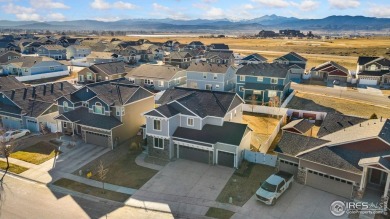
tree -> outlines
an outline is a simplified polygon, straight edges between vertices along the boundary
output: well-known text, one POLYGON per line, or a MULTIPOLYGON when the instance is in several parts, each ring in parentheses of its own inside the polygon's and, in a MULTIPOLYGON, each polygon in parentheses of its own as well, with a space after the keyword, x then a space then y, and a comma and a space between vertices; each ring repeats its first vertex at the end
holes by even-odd
POLYGON ((104 180, 106 179, 106 175, 107 175, 109 169, 105 168, 105 167, 102 160, 100 160, 99 163, 97 170, 98 176, 102 183, 102 187, 104 191, 104 180))
POLYGON ((378 119, 377 115, 374 113, 370 116, 370 119, 378 119))
POLYGON ((253 93, 250 99, 250 103, 252 108, 252 112, 254 112, 254 108, 257 104, 256 95, 254 94, 253 93))
POLYGON ((0 187, 4 186, 3 185, 4 179, 6 175, 7 174, 10 167, 9 161, 9 157, 10 155, 13 151, 16 148, 17 144, 11 141, 12 142, 0 142, 0 155, 4 157, 6 160, 6 165, 7 165, 3 174, 0 180, 0 187))

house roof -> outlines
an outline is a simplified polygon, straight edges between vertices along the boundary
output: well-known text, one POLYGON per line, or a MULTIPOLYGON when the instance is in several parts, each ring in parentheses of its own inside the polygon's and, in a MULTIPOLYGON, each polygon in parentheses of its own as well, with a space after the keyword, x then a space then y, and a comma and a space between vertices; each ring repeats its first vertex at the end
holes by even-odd
POLYGON ((0 55, 0 64, 5 63, 6 63, 10 60, 8 60, 8 56, 12 56, 12 58, 16 56, 19 57, 21 56, 21 54, 17 52, 13 51, 4 51, 6 52, 1 52, 0 55))
POLYGON ((200 63, 191 63, 187 69, 186 69, 187 71, 202 72, 221 73, 226 73, 230 66, 229 66, 225 64, 214 64, 202 62, 198 62, 200 63))
POLYGON ((239 146, 243 137, 247 132, 247 124, 243 124, 230 122, 225 121, 222 126, 211 125, 209 124, 204 125, 202 129, 200 130, 181 127, 178 127, 172 136, 175 138, 187 139, 200 142, 215 144, 218 142, 232 145, 239 146))
POLYGON ((107 59, 112 59, 114 54, 115 53, 109 52, 100 52, 92 51, 91 54, 88 55, 87 58, 92 58, 107 59))
POLYGON ((213 43, 215 44, 211 44, 210 47, 211 47, 215 50, 229 50, 229 46, 225 44, 221 43, 213 43))
POLYGON ((327 114, 323 121, 317 134, 318 137, 321 137, 352 126, 363 122, 368 120, 369 119, 352 116, 349 116, 341 114, 333 113, 327 113, 327 114))
POLYGON ((313 71, 325 71, 332 75, 332 73, 336 73, 336 71, 340 71, 347 75, 349 74, 349 70, 346 68, 342 66, 335 62, 331 61, 327 62, 326 62, 314 68, 313 71))
POLYGON ((282 128, 283 130, 293 128, 302 133, 305 133, 311 129, 314 125, 315 124, 310 123, 308 120, 304 119, 297 119, 299 120, 294 120, 289 123, 282 128))
POLYGON ((275 59, 276 60, 288 61, 292 62, 297 61, 303 62, 307 62, 307 59, 298 54, 294 52, 289 52, 291 53, 288 53, 280 57, 275 59))
POLYGON ((131 77, 136 78, 145 78, 161 80, 170 80, 180 71, 184 71, 181 68, 170 65, 159 65, 145 64, 131 70, 126 76, 127 78, 131 77))
MULTIPOLYGON (((224 117, 226 113, 230 111, 239 105, 243 103, 242 99, 238 97, 236 93, 228 92, 211 91, 186 88, 181 88, 177 87, 175 88, 166 90, 157 102, 157 104, 165 105, 176 100, 179 104, 194 113, 198 116, 203 118, 207 116, 224 117)), ((159 111, 159 108, 154 109, 159 111)))
POLYGON ((185 58, 192 57, 190 53, 186 51, 174 51, 170 53, 169 56, 170 59, 181 59, 185 58))
POLYGON ((261 63, 257 64, 250 64, 243 66, 237 70, 236 74, 238 75, 257 76, 274 77, 279 78, 286 78, 287 75, 290 69, 288 65, 276 63, 261 63))
POLYGON ((205 58, 208 59, 216 57, 223 59, 227 59, 231 58, 232 54, 233 56, 233 51, 209 51, 205 53, 205 58))
POLYGON ((267 58, 264 57, 259 54, 255 53, 250 55, 249 55, 241 59, 241 60, 246 61, 248 61, 255 60, 264 62, 267 61, 267 58))
MULTIPOLYGON (((48 57, 42 56, 21 56, 21 57, 14 59, 11 60, 6 63, 6 65, 11 64, 15 65, 22 68, 29 68, 37 64, 38 63, 46 61, 50 61, 57 62, 53 59, 48 57)), ((63 65, 61 64, 58 62, 59 65, 63 65)))
POLYGON ((18 89, 26 87, 26 85, 25 85, 16 79, 15 77, 11 76, 7 76, 5 77, 0 77, 0 91, 4 91, 18 89))
POLYGON ((128 72, 127 71, 125 68, 125 63, 122 61, 118 61, 116 62, 112 62, 95 64, 89 67, 89 69, 95 73, 99 73, 109 75, 123 74, 128 72))
POLYGON ((357 63, 358 61, 358 65, 364 65, 374 60, 380 58, 378 57, 363 56, 359 56, 357 63))
POLYGON ((280 152, 294 156, 298 155, 300 152, 320 146, 330 141, 320 139, 303 135, 297 133, 287 132, 283 132, 282 136, 278 144, 277 145, 276 151, 280 152))
POLYGON ((65 48, 63 46, 59 45, 43 45, 40 47, 46 48, 48 50, 65 50, 65 48))
POLYGON ((203 46, 205 45, 201 42, 199 41, 193 41, 188 44, 189 45, 202 46, 203 46))
POLYGON ((78 124, 101 129, 110 130, 122 124, 118 119, 113 116, 108 116, 91 113, 89 112, 88 108, 84 107, 80 107, 68 112, 63 113, 54 119, 69 121, 78 124))
POLYGON ((90 89, 102 100, 109 105, 123 105, 131 103, 141 99, 153 96, 153 94, 145 89, 139 86, 131 84, 128 80, 122 78, 119 79, 101 82, 85 85, 90 89))

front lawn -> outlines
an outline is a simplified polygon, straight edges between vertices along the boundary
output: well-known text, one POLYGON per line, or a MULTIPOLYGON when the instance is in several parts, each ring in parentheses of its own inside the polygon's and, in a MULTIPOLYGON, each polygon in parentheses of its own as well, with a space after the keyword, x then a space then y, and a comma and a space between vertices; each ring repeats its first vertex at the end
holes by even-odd
MULTIPOLYGON (((12 164, 10 162, 9 172, 16 173, 14 174, 19 174, 29 169, 18 165, 12 164)), ((0 161, 0 169, 5 170, 7 166, 7 163, 3 161, 0 161)))
POLYGON ((55 152, 57 147, 51 143, 46 141, 42 141, 33 145, 21 150, 15 152, 10 155, 12 158, 21 160, 38 165, 43 163, 51 159, 55 156, 55 152))
POLYGON ((78 182, 71 180, 63 178, 54 182, 53 185, 54 185, 65 188, 71 190, 91 195, 102 198, 113 200, 113 201, 124 202, 130 197, 130 195, 122 193, 112 191, 108 190, 104 190, 101 188, 99 188, 91 186, 78 182))
POLYGON ((255 193, 260 186, 260 183, 264 181, 271 175, 277 171, 274 167, 251 163, 244 161, 241 165, 240 169, 236 170, 227 183, 222 191, 218 196, 217 201, 224 203, 229 203, 229 197, 232 197, 234 205, 243 206, 255 193))
MULTIPOLYGON (((139 138, 135 138, 130 142, 122 145, 107 153, 93 161, 81 168, 84 178, 88 172, 92 172, 92 179, 99 181, 101 181, 98 176, 97 172, 97 168, 101 160, 103 162, 104 168, 108 170, 105 181, 107 183, 137 189, 141 188, 144 184, 154 176, 158 171, 140 166, 135 163, 135 158, 142 152, 137 148, 133 145, 137 145, 140 140, 139 138)), ((78 175, 80 171, 75 171, 74 174, 78 175)))
POLYGON ((206 216, 219 219, 227 219, 231 218, 234 214, 234 212, 227 210, 218 208, 210 207, 205 216, 206 216))

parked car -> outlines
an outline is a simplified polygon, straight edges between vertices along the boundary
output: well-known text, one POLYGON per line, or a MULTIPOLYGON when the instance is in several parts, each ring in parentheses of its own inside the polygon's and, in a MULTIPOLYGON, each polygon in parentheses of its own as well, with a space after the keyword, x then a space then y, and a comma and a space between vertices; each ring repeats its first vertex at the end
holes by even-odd
POLYGON ((7 142, 13 140, 14 140, 27 135, 31 133, 28 129, 20 129, 18 130, 14 130, 5 132, 1 137, 0 135, 0 140, 3 142, 7 142))
POLYGON ((260 187, 256 192, 256 196, 258 200, 268 205, 273 205, 275 204, 277 199, 289 188, 290 188, 293 181, 293 174, 287 173, 288 172, 279 171, 278 173, 274 174, 269 177, 262 183, 260 187))

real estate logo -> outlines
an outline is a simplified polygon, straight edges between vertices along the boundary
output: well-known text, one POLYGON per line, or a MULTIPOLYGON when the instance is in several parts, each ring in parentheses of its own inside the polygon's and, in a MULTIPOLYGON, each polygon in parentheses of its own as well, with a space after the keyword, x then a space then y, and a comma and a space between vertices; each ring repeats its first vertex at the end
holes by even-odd
POLYGON ((345 214, 346 212, 346 206, 344 202, 340 201, 334 201, 330 206, 330 210, 333 215, 336 216, 341 216, 345 214))
POLYGON ((330 206, 330 210, 333 215, 338 217, 343 215, 346 214, 353 214, 357 213, 362 215, 366 214, 382 214, 387 215, 387 209, 384 204, 385 203, 362 202, 353 202, 333 201, 330 206))

